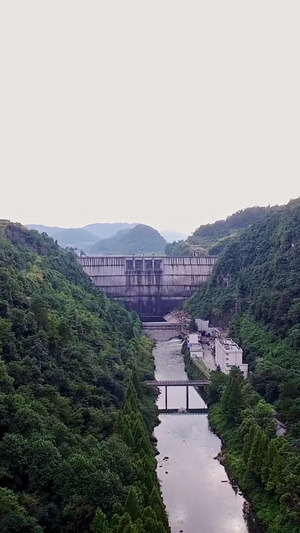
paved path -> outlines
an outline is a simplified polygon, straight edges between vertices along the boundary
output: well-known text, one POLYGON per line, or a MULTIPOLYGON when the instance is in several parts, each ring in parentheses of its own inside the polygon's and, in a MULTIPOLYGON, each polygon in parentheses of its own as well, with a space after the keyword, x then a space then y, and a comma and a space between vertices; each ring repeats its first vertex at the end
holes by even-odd
POLYGON ((216 367, 214 358, 212 352, 213 343, 212 340, 210 345, 202 344, 203 350, 203 357, 199 357, 200 352, 191 352, 191 358, 195 360, 199 359, 203 361, 206 367, 210 370, 216 370, 216 367))

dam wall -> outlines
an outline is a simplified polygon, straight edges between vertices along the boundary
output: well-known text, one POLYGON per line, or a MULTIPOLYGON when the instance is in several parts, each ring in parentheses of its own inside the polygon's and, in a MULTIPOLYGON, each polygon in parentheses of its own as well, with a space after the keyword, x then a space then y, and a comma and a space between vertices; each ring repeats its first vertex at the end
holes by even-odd
POLYGON ((111 298, 125 302, 127 308, 135 310, 141 316, 162 316, 175 308, 180 308, 184 300, 188 298, 208 280, 212 273, 215 264, 217 260, 217 256, 179 257, 154 256, 112 256, 106 257, 102 256, 94 257, 83 256, 78 258, 79 263, 92 280, 95 285, 101 289, 111 298))

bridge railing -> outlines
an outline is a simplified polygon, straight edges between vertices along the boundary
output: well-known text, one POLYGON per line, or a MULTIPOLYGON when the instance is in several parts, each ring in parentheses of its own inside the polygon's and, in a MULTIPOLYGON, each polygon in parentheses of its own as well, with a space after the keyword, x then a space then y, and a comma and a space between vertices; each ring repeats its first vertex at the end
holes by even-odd
POLYGON ((198 387, 207 386, 211 383, 210 382, 209 380, 146 380, 148 381, 143 382, 149 386, 158 386, 156 387, 163 386, 188 386, 198 387))

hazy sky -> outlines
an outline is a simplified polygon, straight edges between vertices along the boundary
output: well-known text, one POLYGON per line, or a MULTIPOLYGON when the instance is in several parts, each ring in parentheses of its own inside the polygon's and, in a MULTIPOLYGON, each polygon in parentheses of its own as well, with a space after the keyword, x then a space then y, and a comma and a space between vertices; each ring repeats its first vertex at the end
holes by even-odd
POLYGON ((282 204, 300 195, 300 69, 300 0, 135 0, 81 0, 3 0, 0 4, 0 176, 1 182, 0 217, 22 222, 67 226, 80 226, 94 222, 132 221, 149 224, 159 229, 172 227, 189 233, 201 224, 225 217, 238 209, 254 205, 282 204))

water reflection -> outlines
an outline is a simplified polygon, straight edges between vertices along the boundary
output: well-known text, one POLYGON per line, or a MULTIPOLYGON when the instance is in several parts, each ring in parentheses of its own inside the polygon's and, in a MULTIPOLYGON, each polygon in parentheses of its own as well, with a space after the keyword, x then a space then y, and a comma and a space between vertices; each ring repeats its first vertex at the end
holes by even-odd
MULTIPOLYGON (((161 424, 155 429, 155 435, 158 440, 158 448, 160 453, 157 457, 158 463, 158 476, 161 481, 164 499, 169 515, 169 520, 173 533, 181 531, 185 533, 259 533, 259 529, 253 529, 255 524, 247 503, 240 493, 235 493, 229 481, 224 468, 215 458, 219 452, 221 444, 219 438, 209 430, 207 416, 203 415, 182 415, 160 415, 161 424)), ((158 342, 154 352, 156 363, 156 379, 187 379, 180 350, 180 344, 178 340, 164 342, 158 342)), ((185 406, 185 388, 168 388, 168 407, 178 407, 185 406)), ((190 407, 201 407, 205 405, 202 399, 195 390, 190 389, 190 407)), ((160 406, 164 406, 164 388, 158 400, 160 406)))

